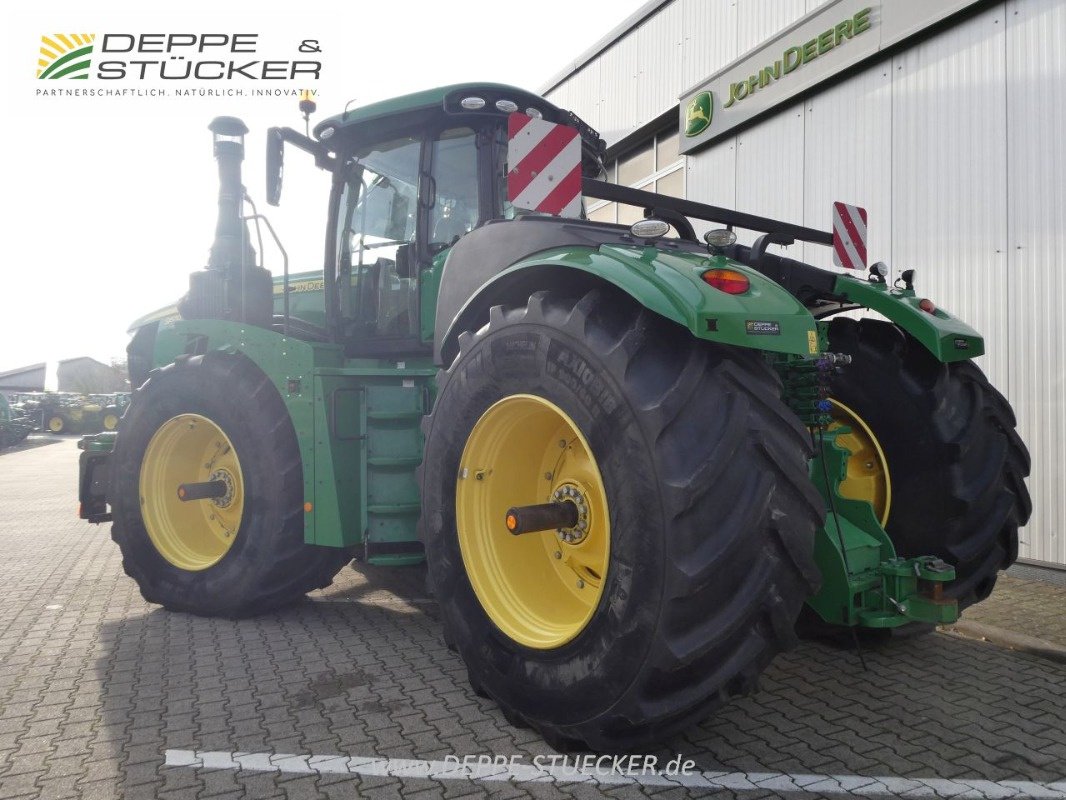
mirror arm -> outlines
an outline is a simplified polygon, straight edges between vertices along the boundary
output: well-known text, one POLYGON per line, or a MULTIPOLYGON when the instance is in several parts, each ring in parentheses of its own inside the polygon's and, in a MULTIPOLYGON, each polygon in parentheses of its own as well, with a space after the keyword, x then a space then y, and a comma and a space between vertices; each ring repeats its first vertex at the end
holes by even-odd
POLYGON ((285 143, 289 143, 311 154, 314 158, 316 166, 333 172, 337 166, 337 159, 331 156, 325 146, 291 128, 271 127, 267 132, 267 200, 270 205, 279 206, 282 185, 285 143))
POLYGON ((273 127, 268 130, 268 136, 274 136, 284 142, 295 146, 314 156, 316 166, 333 172, 336 166, 336 159, 328 154, 329 152, 324 145, 289 127, 273 127))

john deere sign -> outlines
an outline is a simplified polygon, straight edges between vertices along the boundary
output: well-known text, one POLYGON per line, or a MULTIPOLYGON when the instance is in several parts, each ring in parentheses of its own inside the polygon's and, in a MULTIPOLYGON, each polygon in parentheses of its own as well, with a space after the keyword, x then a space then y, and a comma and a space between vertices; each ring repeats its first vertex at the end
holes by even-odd
POLYGON ((771 65, 761 68, 758 72, 741 81, 730 83, 728 98, 723 104, 723 108, 729 108, 736 102, 742 101, 758 90, 766 87, 772 82, 788 76, 799 68, 828 53, 870 29, 870 15, 873 8, 867 7, 827 29, 817 36, 802 44, 796 44, 785 49, 780 57, 771 65))
POLYGON ((710 92, 705 91, 699 94, 691 100, 687 107, 685 129, 685 136, 695 136, 702 132, 710 125, 713 112, 713 98, 710 92))
POLYGON ((797 95, 962 9, 973 4, 977 0, 880 0, 830 0, 771 39, 725 67, 683 95, 680 104, 680 147, 682 154, 694 150, 752 118, 777 107, 797 95))

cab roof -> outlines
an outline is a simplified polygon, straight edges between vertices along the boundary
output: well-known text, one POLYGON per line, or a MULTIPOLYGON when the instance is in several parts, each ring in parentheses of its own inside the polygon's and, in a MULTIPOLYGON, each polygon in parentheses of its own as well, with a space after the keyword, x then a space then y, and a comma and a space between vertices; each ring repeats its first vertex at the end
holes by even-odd
POLYGON ((602 147, 598 133, 572 113, 559 108, 543 98, 529 91, 509 85, 484 82, 473 82, 448 85, 401 96, 354 108, 328 118, 317 124, 313 131, 315 138, 327 142, 335 134, 386 118, 403 116, 420 111, 439 110, 444 113, 466 116, 505 116, 506 112, 496 109, 496 101, 510 100, 516 104, 520 112, 533 107, 548 121, 572 125, 580 131, 582 138, 595 147, 602 147), (464 109, 459 103, 465 97, 479 97, 485 100, 485 106, 479 110, 464 109))

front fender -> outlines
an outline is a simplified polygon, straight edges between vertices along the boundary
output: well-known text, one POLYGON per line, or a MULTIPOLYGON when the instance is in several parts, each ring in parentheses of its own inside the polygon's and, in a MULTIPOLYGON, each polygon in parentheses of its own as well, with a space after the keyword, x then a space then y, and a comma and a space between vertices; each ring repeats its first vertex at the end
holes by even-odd
POLYGON ((513 264, 486 281, 465 304, 446 334, 449 340, 468 328, 491 305, 513 294, 508 287, 549 289, 563 281, 563 270, 608 282, 630 295, 643 306, 687 328, 695 337, 718 343, 780 353, 807 355, 819 352, 816 321, 807 309, 781 286, 752 269, 722 256, 710 256, 678 250, 673 252, 658 247, 603 244, 597 247, 565 246, 534 253, 513 264), (711 268, 730 268, 742 273, 750 280, 750 289, 742 295, 730 295, 703 282, 701 274, 711 268))

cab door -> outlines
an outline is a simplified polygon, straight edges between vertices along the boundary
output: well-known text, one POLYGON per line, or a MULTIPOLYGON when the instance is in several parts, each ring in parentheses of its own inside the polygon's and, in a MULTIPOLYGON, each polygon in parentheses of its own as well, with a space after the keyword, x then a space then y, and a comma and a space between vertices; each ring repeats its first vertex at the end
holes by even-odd
POLYGON ((482 221, 478 175, 477 133, 468 127, 446 128, 427 138, 400 136, 355 151, 348 160, 338 207, 336 244, 339 305, 347 351, 352 355, 374 356, 425 352, 429 346, 421 340, 421 280, 437 256, 482 221))

